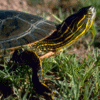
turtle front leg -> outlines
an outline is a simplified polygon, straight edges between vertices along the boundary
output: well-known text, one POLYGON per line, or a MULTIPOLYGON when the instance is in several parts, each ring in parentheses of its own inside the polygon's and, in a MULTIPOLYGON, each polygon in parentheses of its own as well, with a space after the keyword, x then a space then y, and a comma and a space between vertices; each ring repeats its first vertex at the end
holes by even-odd
MULTIPOLYGON (((42 95, 46 92, 46 93, 50 93, 52 100, 53 98, 51 94, 52 94, 52 91, 46 84, 42 83, 38 76, 38 74, 39 70, 43 71, 42 66, 42 65, 41 61, 36 53, 31 51, 26 50, 22 51, 24 50, 15 50, 15 52, 13 54, 12 58, 11 58, 13 61, 18 63, 21 64, 23 63, 30 66, 32 69, 32 80, 34 87, 35 91, 39 94, 43 94, 42 95)), ((40 76, 41 78, 41 73, 40 76)))

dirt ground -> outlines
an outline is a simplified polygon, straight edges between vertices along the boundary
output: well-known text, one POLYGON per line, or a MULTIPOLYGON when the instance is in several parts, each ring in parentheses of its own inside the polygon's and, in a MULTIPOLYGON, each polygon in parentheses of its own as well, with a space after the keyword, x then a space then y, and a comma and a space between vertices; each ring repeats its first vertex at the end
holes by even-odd
POLYGON ((9 10, 24 11, 28 11, 30 13, 35 14, 39 14, 43 12, 43 11, 47 11, 47 12, 51 13, 57 10, 56 9, 57 6, 62 7, 62 5, 64 9, 65 7, 65 9, 73 6, 77 3, 78 0, 69 0, 65 1, 67 0, 61 0, 59 3, 58 0, 0 0, 0 9, 3 10, 9 10))

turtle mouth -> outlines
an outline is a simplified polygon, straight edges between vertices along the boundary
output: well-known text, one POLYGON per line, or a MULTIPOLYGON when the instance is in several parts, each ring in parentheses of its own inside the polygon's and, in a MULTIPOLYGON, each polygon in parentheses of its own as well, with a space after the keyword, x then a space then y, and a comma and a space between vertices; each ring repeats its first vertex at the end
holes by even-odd
POLYGON ((88 10, 88 15, 91 15, 90 19, 94 20, 96 16, 96 9, 92 6, 90 6, 88 10))

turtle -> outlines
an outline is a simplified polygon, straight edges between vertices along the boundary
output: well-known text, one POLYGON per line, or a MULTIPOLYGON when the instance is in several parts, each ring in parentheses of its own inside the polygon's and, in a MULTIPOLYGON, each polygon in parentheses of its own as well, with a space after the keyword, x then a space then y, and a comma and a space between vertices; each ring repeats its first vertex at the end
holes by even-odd
POLYGON ((11 59, 12 60, 15 62, 25 63, 25 64, 30 66, 31 67, 33 72, 32 77, 33 86, 34 86, 36 92, 40 94, 47 92, 51 94, 54 93, 52 89, 50 88, 40 80, 42 80, 42 75, 43 71, 42 66, 41 59, 45 57, 43 56, 47 54, 50 52, 55 53, 53 52, 57 52, 63 48, 68 46, 70 45, 80 37, 84 35, 91 27, 95 18, 96 14, 96 9, 92 6, 88 6, 82 8, 77 12, 71 15, 67 18, 60 24, 55 24, 55 23, 42 18, 38 16, 27 13, 22 12, 18 11, 6 10, 0 10, 0 24, 1 22, 0 29, 0 49, 3 50, 7 49, 6 50, 10 49, 14 51, 14 52, 11 59), (33 49, 31 51, 26 49, 29 47, 27 46, 32 46, 33 49), (21 49, 20 51, 19 48, 25 48, 23 47, 27 47, 25 50, 21 49))

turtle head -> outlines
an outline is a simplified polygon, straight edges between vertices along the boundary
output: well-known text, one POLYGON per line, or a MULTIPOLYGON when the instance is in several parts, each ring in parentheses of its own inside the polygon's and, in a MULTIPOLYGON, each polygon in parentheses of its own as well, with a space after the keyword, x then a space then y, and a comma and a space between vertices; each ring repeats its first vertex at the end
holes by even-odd
POLYGON ((94 7, 92 6, 87 6, 89 7, 85 7, 81 9, 76 13, 70 16, 65 20, 65 23, 67 27, 67 30, 69 26, 69 30, 68 34, 70 31, 71 36, 72 34, 73 36, 72 35, 73 39, 77 39, 79 36, 83 35, 89 30, 92 25, 96 15, 96 11, 94 7))
POLYGON ((87 6, 89 7, 85 7, 79 10, 79 11, 76 13, 80 15, 80 17, 79 15, 80 19, 85 16, 86 19, 89 19, 94 20, 96 15, 96 9, 92 6, 87 6))
POLYGON ((79 26, 82 25, 84 23, 85 25, 87 25, 87 26, 91 25, 91 24, 94 20, 96 15, 96 11, 95 8, 92 6, 85 7, 81 9, 76 13, 76 16, 77 18, 76 17, 77 25, 79 25, 79 26), (80 25, 79 24, 80 24, 80 25))

